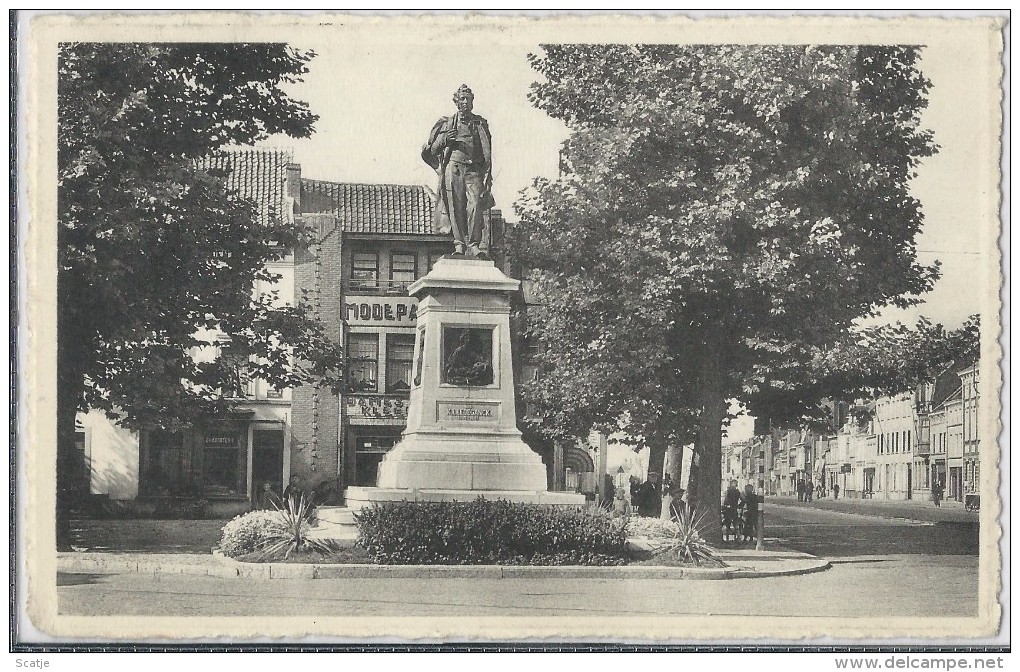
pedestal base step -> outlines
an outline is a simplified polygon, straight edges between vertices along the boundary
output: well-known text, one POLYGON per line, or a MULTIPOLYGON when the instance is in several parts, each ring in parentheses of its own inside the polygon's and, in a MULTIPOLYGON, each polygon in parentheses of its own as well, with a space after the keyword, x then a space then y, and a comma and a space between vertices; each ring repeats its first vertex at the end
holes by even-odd
POLYGON ((352 509, 346 507, 318 507, 315 512, 316 520, 308 534, 309 537, 319 539, 330 539, 335 541, 352 543, 357 539, 358 533, 352 509))

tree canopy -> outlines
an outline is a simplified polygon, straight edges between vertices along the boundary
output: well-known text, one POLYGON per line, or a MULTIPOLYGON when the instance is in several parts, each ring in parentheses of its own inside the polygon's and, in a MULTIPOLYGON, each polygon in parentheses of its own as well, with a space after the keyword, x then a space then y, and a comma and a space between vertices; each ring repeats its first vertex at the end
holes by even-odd
POLYGON ((65 433, 77 409, 104 409, 128 427, 175 426, 226 409, 235 362, 226 357, 194 358, 195 351, 227 337, 233 352, 250 362, 251 373, 281 387, 338 375, 339 352, 305 305, 282 306, 271 296, 254 296, 255 281, 274 281, 266 266, 306 237, 281 211, 261 216, 254 203, 227 189, 224 171, 211 168, 210 157, 229 145, 250 145, 280 132, 297 138, 311 135, 316 117, 305 104, 290 97, 282 86, 300 80, 312 55, 281 44, 68 43, 59 51, 58 216, 58 410, 65 433))
POLYGON ((833 431, 838 428, 828 426, 831 416, 823 403, 837 401, 852 404, 859 399, 894 395, 914 390, 917 386, 933 380, 951 367, 968 365, 978 361, 980 345, 980 318, 973 314, 959 328, 951 329, 921 317, 913 327, 899 323, 869 327, 848 332, 844 339, 823 349, 818 348, 809 362, 782 381, 774 380, 770 386, 743 399, 747 409, 756 416, 773 419, 780 424, 818 428, 833 431))
POLYGON ((933 285, 939 269, 918 262, 914 240, 923 222, 920 205, 908 189, 919 161, 937 151, 930 133, 919 126, 929 84, 916 67, 918 48, 883 46, 602 45, 548 45, 530 61, 544 80, 532 86, 532 103, 568 125, 570 136, 562 148, 562 174, 555 180, 538 179, 516 205, 521 222, 511 234, 532 274, 538 305, 531 314, 532 334, 544 347, 545 374, 526 394, 538 412, 537 429, 555 435, 587 430, 577 425, 593 420, 611 431, 628 422, 635 437, 693 437, 703 466, 697 483, 700 506, 718 507, 721 427, 729 398, 741 399, 779 385, 812 360, 818 350, 839 342, 859 319, 886 305, 908 306, 933 285))

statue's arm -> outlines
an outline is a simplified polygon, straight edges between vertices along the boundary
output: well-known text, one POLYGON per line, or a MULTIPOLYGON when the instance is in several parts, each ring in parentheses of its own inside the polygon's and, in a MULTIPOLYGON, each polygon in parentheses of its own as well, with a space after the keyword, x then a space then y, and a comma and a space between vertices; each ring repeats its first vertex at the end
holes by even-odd
POLYGON ((446 125, 446 119, 445 117, 438 120, 434 125, 430 133, 427 145, 430 153, 437 157, 446 148, 446 134, 443 132, 446 125))
POLYGON ((482 135, 481 140, 483 154, 486 166, 486 174, 487 186, 491 186, 492 159, 491 136, 487 120, 483 118, 481 120, 482 135))

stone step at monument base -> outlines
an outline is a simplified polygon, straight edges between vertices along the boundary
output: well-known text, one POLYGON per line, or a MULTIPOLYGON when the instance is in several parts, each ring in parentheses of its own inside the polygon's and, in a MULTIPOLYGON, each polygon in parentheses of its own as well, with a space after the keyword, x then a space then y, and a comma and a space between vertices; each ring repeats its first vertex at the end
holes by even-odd
POLYGON ((322 506, 315 509, 315 514, 316 518, 320 523, 324 523, 342 525, 355 525, 353 512, 349 507, 343 506, 322 506))
POLYGON ((315 510, 316 520, 308 534, 309 538, 334 540, 345 546, 353 545, 358 535, 357 527, 354 518, 353 511, 347 507, 320 507, 315 510))
POLYGON ((347 488, 346 495, 347 508, 356 511, 376 503, 407 501, 426 501, 430 502, 447 501, 471 502, 480 497, 491 500, 501 499, 519 503, 574 507, 583 506, 586 501, 584 494, 561 492, 514 490, 476 490, 383 488, 352 486, 347 488))

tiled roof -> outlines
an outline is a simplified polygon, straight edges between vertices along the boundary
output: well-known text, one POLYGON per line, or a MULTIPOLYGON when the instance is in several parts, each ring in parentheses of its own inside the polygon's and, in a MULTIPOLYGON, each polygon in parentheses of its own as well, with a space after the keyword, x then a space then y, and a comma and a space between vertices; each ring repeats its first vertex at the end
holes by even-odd
POLYGON ((335 215, 342 230, 349 233, 388 234, 434 234, 433 217, 434 200, 432 194, 422 186, 379 184, 338 183, 306 179, 302 179, 301 208, 302 213, 331 213, 335 215))
POLYGON ((226 183, 229 189, 246 198, 252 199, 256 203, 260 219, 264 223, 268 223, 272 212, 285 221, 291 219, 292 207, 286 196, 286 166, 293 162, 293 153, 286 149, 247 147, 226 149, 202 162, 205 169, 227 169, 226 183))

